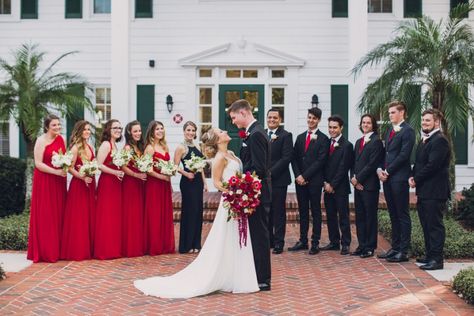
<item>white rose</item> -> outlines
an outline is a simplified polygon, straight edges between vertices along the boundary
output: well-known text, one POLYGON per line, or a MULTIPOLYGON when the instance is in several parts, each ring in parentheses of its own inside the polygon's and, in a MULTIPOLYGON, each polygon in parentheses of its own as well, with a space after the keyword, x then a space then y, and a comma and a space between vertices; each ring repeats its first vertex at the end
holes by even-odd
POLYGON ((278 137, 278 135, 274 134, 271 135, 271 140, 276 140, 278 137))
POLYGON ((400 132, 401 128, 400 126, 394 126, 393 129, 396 133, 400 132))

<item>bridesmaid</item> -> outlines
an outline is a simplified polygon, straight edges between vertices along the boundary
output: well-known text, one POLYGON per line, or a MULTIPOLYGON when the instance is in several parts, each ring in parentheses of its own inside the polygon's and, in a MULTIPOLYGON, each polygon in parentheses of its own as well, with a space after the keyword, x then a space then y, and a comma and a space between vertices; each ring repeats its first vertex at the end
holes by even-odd
POLYGON ((203 155, 195 145, 193 141, 196 137, 196 132, 197 128, 194 122, 188 121, 183 125, 184 138, 184 142, 176 148, 174 156, 174 162, 176 165, 183 164, 183 169, 178 170, 182 175, 180 185, 182 200, 180 228, 179 253, 187 253, 198 252, 201 248, 201 238, 203 215, 203 190, 207 191, 207 188, 204 176, 202 172, 192 173, 185 165, 185 160, 191 159, 192 153, 196 156, 203 157, 203 155))
MULTIPOLYGON (((164 175, 155 167, 152 171, 148 173, 149 177, 145 185, 145 253, 151 255, 155 255, 175 252, 172 199, 172 190, 169 176, 164 175)), ((165 137, 164 125, 160 122, 156 121, 151 121, 147 129, 145 153, 152 155, 154 162, 161 160, 169 161, 170 157, 165 137)))
POLYGON ((89 122, 80 119, 74 126, 70 140, 70 149, 73 155, 73 161, 69 171, 73 176, 69 186, 64 217, 61 244, 61 251, 60 258, 67 260, 83 260, 90 259, 92 254, 91 245, 91 238, 92 234, 91 229, 91 217, 95 215, 95 177, 83 176, 78 172, 84 161, 91 161, 95 158, 93 149, 87 142, 91 134, 91 126, 89 122))
POLYGON ((113 164, 111 153, 117 150, 116 142, 121 141, 121 137, 122 128, 118 120, 112 119, 105 124, 103 133, 101 139, 101 144, 97 156, 98 165, 101 172, 98 183, 97 194, 96 212, 94 240, 94 258, 99 259, 112 259, 121 257, 122 223, 122 203, 121 199, 122 195, 122 180, 124 173, 121 169, 113 164))
MULTIPOLYGON (((122 256, 127 257, 143 256, 144 252, 143 228, 144 210, 144 184, 147 178, 147 174, 139 171, 136 167, 133 158, 127 166, 123 166, 122 169, 125 173, 123 180, 122 191, 122 214, 123 218, 122 237, 122 256)), ((134 157, 139 157, 143 155, 144 147, 140 122, 136 120, 126 125, 125 132, 125 137, 126 143, 125 148, 134 152, 134 157)))
POLYGON ((62 169, 53 167, 51 162, 53 153, 61 150, 64 154, 66 150, 64 139, 60 134, 61 130, 61 126, 59 117, 51 114, 44 119, 43 129, 45 133, 37 138, 34 148, 34 160, 35 166, 33 178, 30 221, 29 230, 27 258, 35 262, 55 262, 59 259, 60 251, 60 237, 62 229, 62 219, 66 198, 66 177, 67 173, 62 169))

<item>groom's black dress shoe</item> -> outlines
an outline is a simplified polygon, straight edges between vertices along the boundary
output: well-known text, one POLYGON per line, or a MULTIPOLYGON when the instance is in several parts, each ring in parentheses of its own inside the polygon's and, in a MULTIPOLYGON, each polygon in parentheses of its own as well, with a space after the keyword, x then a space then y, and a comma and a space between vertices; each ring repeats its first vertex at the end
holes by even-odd
POLYGON ((283 247, 275 247, 272 252, 274 254, 281 254, 283 251, 283 247))
POLYGON ((430 262, 430 260, 428 258, 424 257, 419 257, 421 258, 417 258, 416 261, 418 263, 426 264, 430 262))
POLYGON ((372 251, 366 250, 368 251, 365 251, 360 254, 360 258, 368 258, 373 256, 374 254, 374 252, 372 251))
POLYGON ((319 253, 320 252, 320 248, 316 245, 317 246, 312 246, 308 253, 310 255, 314 255, 319 253))
POLYGON ((319 249, 324 251, 329 250, 339 250, 340 248, 339 244, 331 243, 329 243, 329 244, 323 247, 320 247, 319 249))
POLYGON ((288 248, 288 251, 294 251, 303 250, 307 250, 308 248, 308 244, 304 244, 300 241, 297 241, 295 245, 291 247, 288 248))
POLYGON ((386 259, 394 256, 398 254, 398 251, 391 249, 387 251, 387 252, 379 254, 378 256, 377 254, 377 258, 384 259, 386 259))
POLYGON ((270 284, 264 283, 260 283, 258 284, 260 291, 270 291, 271 289, 271 288, 270 284))
POLYGON ((407 255, 400 252, 395 255, 391 257, 386 258, 386 261, 389 262, 405 262, 409 261, 409 259, 407 255))
POLYGON ((359 248, 358 247, 355 251, 350 253, 351 256, 360 256, 363 252, 363 250, 359 248))
POLYGON ((438 262, 434 260, 430 260, 427 264, 423 265, 422 264, 419 268, 423 270, 437 270, 445 268, 442 262, 438 262))
POLYGON ((347 246, 342 246, 341 249, 340 254, 343 255, 348 255, 350 254, 349 247, 347 246))

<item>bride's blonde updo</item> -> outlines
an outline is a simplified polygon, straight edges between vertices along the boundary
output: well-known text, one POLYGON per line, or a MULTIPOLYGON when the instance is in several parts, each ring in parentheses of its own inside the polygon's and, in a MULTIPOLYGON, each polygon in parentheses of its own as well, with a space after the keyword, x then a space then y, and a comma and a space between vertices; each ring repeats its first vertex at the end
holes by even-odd
POLYGON ((218 149, 218 144, 219 136, 215 129, 213 127, 203 134, 201 139, 203 144, 203 152, 205 156, 209 159, 214 158, 217 153, 218 149))

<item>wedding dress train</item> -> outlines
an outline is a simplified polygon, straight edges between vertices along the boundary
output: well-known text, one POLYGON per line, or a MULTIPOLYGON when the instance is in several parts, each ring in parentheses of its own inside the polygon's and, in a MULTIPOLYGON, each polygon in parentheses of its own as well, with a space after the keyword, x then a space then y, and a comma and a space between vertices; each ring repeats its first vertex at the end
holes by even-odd
MULTIPOLYGON (((227 211, 223 206, 222 197, 213 224, 213 225, 200 252, 193 262, 182 270, 171 276, 155 277, 134 281, 134 286, 145 294, 165 298, 188 298, 207 294, 217 291, 221 291, 237 293, 249 293, 259 291, 252 250, 250 231, 248 236, 247 245, 240 247, 239 243, 238 222, 234 220, 227 221, 227 211)), ((229 159, 223 173, 222 179, 227 180, 238 171, 242 169, 237 160, 229 159)))

